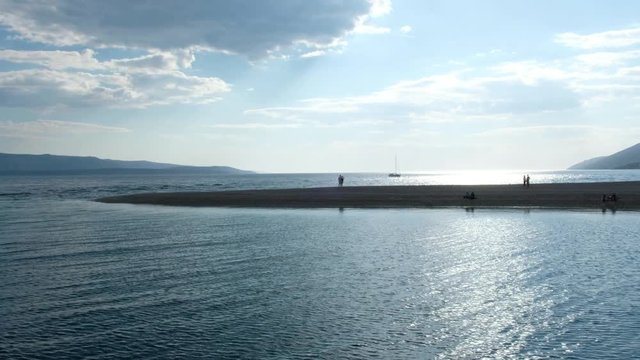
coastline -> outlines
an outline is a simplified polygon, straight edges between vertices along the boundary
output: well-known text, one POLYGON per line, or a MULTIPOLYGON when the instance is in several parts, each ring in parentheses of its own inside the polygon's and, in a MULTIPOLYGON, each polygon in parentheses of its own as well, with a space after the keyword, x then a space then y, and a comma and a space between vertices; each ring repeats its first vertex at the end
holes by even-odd
POLYGON ((293 208, 430 208, 453 207, 496 208, 546 208, 640 210, 640 181, 628 182, 576 183, 533 184, 529 188, 518 185, 431 185, 409 186, 359 186, 250 190, 203 192, 144 193, 99 198, 96 202, 177 206, 200 207, 293 208), (617 201, 602 201, 603 194, 609 195, 616 194, 617 201), (464 194, 474 192, 476 199, 465 199, 464 194))

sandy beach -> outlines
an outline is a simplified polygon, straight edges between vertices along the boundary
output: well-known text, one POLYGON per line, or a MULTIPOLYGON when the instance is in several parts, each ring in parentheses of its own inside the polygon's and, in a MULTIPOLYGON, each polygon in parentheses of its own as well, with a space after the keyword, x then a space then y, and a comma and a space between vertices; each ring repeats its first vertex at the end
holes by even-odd
POLYGON ((106 203, 149 204, 156 205, 204 207, 311 208, 364 208, 443 207, 521 207, 544 208, 587 208, 594 209, 609 208, 621 210, 640 210, 640 182, 612 182, 608 183, 582 183, 534 184, 529 187, 518 185, 458 185, 436 186, 369 186, 255 190, 207 192, 146 193, 100 198, 95 201, 106 203), (616 201, 602 201, 603 194, 610 195, 616 193, 616 201), (475 193, 475 199, 465 199, 464 195, 471 192, 475 193))

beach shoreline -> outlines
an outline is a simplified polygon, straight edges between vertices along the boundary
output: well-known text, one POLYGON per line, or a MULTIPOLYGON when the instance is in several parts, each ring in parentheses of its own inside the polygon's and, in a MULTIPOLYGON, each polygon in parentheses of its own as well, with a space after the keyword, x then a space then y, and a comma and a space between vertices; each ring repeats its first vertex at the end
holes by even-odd
POLYGON ((640 210, 640 182, 628 182, 532 184, 529 188, 522 185, 424 185, 402 186, 357 186, 247 190, 205 192, 143 193, 100 198, 95 200, 104 203, 118 203, 175 206, 202 207, 290 208, 436 208, 459 207, 492 208, 542 208, 640 210), (602 196, 609 197, 615 193, 616 201, 608 199, 603 201, 602 196), (470 200, 464 196, 473 192, 476 198, 470 200))

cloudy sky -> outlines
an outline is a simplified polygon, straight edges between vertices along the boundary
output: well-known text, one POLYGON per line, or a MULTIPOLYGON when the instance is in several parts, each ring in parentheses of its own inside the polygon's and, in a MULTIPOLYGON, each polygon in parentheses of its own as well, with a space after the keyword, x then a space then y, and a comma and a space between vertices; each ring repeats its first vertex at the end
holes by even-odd
POLYGON ((265 172, 313 172, 390 171, 397 153, 402 172, 459 169, 562 169, 585 158, 612 153, 640 141, 640 1, 563 0, 500 1, 452 0, 237 0, 229 1, 207 0, 0 0, 0 152, 41 154, 86 155, 125 160, 146 160, 197 165, 225 165, 265 172))

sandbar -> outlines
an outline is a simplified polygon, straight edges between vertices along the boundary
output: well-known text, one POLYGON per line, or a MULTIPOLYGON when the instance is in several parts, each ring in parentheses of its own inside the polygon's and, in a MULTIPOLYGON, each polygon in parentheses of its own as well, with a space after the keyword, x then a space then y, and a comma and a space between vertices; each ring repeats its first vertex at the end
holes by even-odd
POLYGON ((201 207, 243 207, 266 208, 417 208, 458 207, 498 208, 506 207, 549 208, 573 208, 631 210, 640 210, 640 182, 608 182, 604 183, 573 183, 533 184, 529 187, 518 185, 435 185, 413 186, 357 186, 227 191, 204 192, 170 192, 144 193, 100 198, 95 201, 105 203, 117 203, 201 207), (603 195, 608 195, 616 194, 616 201, 602 199, 603 195), (465 199, 464 195, 471 192, 475 193, 475 199, 465 199))

